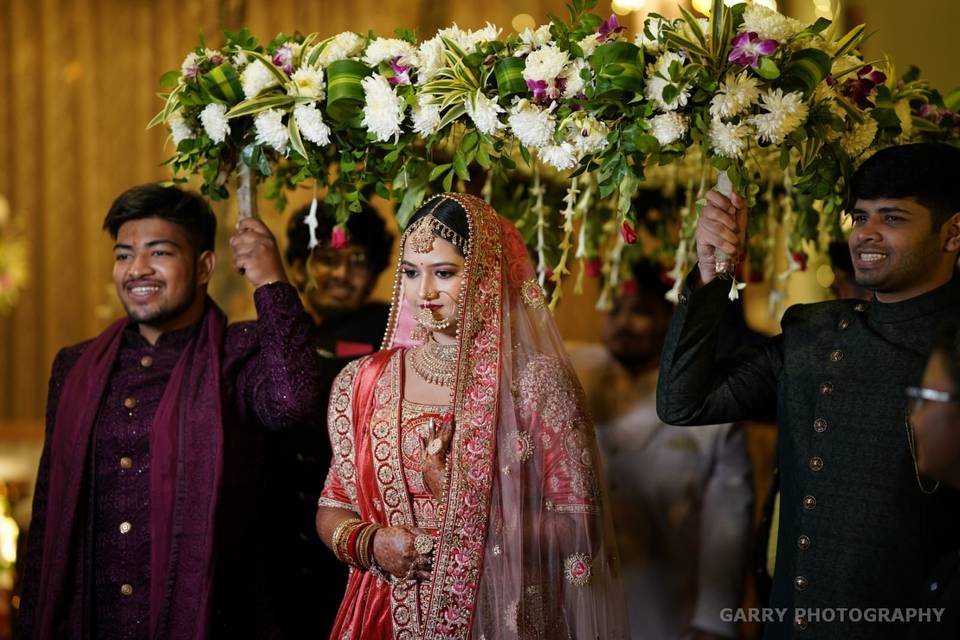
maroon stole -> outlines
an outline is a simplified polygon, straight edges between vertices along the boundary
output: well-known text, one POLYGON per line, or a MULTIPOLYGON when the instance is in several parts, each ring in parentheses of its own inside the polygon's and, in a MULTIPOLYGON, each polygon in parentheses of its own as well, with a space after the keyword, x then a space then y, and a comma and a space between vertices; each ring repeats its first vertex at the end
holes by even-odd
MULTIPOLYGON (((184 348, 172 372, 155 415, 150 432, 150 517, 151 539, 150 638, 202 639, 208 636, 212 601, 214 522, 222 472, 223 429, 220 375, 221 355, 227 320, 220 309, 209 298, 198 331, 184 348)), ((61 393, 50 443, 50 477, 36 625, 41 639, 90 636, 91 593, 86 593, 89 582, 83 575, 89 564, 91 521, 92 446, 94 428, 128 320, 116 321, 89 344, 68 374, 61 393)))

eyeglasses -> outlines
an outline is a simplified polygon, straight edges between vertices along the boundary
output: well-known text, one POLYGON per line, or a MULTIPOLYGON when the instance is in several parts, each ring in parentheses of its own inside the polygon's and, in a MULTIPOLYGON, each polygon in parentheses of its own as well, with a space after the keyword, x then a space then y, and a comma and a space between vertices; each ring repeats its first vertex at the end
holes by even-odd
POLYGON ((347 250, 319 249, 313 251, 311 255, 310 264, 321 268, 332 269, 344 265, 350 268, 366 268, 368 265, 368 257, 364 250, 355 250, 351 251, 347 250))
POLYGON ((927 388, 910 386, 906 388, 905 392, 908 399, 908 413, 913 414, 919 411, 925 402, 929 401, 943 403, 960 402, 960 394, 950 393, 945 391, 927 388))

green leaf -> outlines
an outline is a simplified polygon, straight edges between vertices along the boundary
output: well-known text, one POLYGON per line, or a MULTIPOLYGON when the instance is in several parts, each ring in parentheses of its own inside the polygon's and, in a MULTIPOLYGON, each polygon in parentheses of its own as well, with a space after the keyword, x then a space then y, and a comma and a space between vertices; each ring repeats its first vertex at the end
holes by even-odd
POLYGON ((450 162, 446 164, 442 164, 435 166, 429 175, 429 181, 431 182, 437 179, 442 174, 447 171, 453 166, 450 162))
POLYGON ((354 120, 359 117, 360 111, 365 103, 365 97, 361 82, 367 75, 371 74, 373 70, 358 61, 346 59, 331 63, 326 69, 327 79, 327 113, 335 120, 342 123, 346 123, 354 120))
POLYGON ((242 116, 255 114, 273 108, 286 109, 293 105, 295 101, 293 97, 285 95, 271 95, 269 96, 263 96, 244 101, 238 104, 226 112, 226 117, 230 119, 242 116))
POLYGON ((862 39, 865 31, 866 24, 861 24, 852 29, 836 43, 836 49, 834 53, 834 59, 839 58, 846 54, 857 47, 862 39))
POLYGON ((830 56, 821 50, 813 48, 808 48, 797 52, 791 56, 784 68, 782 76, 784 85, 790 88, 797 89, 807 93, 812 92, 821 81, 830 73, 832 61, 830 56))
POLYGON ((456 173, 462 180, 469 182, 470 176, 466 161, 463 152, 459 151, 454 155, 453 162, 453 166, 456 173))
POLYGON ((260 61, 274 76, 281 85, 287 83, 289 79, 283 70, 274 65, 271 58, 264 54, 256 51, 245 51, 248 56, 260 61))
POLYGON ((297 124, 295 116, 291 113, 288 117, 288 124, 287 128, 291 147, 301 156, 306 159, 309 158, 297 124))
POLYGON ((443 180, 443 188, 445 192, 450 192, 452 189, 452 182, 455 175, 455 171, 449 171, 446 175, 443 180))
POLYGON ((181 74, 179 70, 171 70, 161 75, 159 82, 160 87, 166 89, 176 87, 180 78, 181 74))
POLYGON ((230 63, 223 63, 201 77, 201 82, 204 88, 216 99, 229 105, 238 103, 245 98, 240 80, 235 68, 230 63))
POLYGON ((765 79, 770 80, 777 79, 780 75, 780 71, 775 62, 769 57, 763 57, 760 61, 760 63, 756 73, 765 79))

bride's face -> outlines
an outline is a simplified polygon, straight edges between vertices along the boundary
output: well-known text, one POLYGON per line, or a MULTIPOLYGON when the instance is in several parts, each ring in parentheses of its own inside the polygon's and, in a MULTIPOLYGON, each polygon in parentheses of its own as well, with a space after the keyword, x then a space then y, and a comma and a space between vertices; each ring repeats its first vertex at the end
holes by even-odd
POLYGON ((443 332, 454 335, 458 300, 463 278, 464 258, 452 243, 434 236, 432 250, 428 253, 418 253, 406 242, 401 263, 404 299, 415 314, 425 308, 431 312, 435 320, 449 318, 453 321, 450 328, 443 332))

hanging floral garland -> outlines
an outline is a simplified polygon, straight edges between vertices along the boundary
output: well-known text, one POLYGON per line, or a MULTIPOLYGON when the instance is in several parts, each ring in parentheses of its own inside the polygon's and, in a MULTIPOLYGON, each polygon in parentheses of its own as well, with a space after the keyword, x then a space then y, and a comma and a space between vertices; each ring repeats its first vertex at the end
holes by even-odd
MULTIPOLYGON (((806 25, 759 4, 713 2, 709 20, 682 10, 682 19, 648 16, 642 32, 631 38, 613 15, 606 21, 590 12, 596 0, 572 0, 568 21, 553 17, 549 24, 505 37, 493 24, 477 31, 450 27, 419 43, 411 31, 397 31, 393 39, 347 32, 329 38, 280 35, 262 45, 246 30, 226 34, 225 46, 215 51, 202 44, 161 79, 166 104, 149 125, 167 124, 177 150, 169 162, 179 181, 194 173, 201 175, 203 193, 214 199, 227 197, 229 177, 238 174, 245 189, 267 179, 266 195, 283 208, 287 191, 310 179, 327 190, 326 203, 336 211, 340 242, 349 216, 372 193, 395 200, 400 227, 429 193, 457 188, 483 174, 484 193, 523 230, 543 278, 556 282, 569 271, 570 251, 581 266, 578 277, 605 274, 605 297, 613 295, 640 231, 663 238, 656 254, 678 274, 689 262, 697 199, 714 183, 714 171, 725 171, 734 189, 755 204, 758 193, 789 183, 791 222, 790 255, 809 241, 821 241, 819 229, 837 235, 853 167, 882 146, 920 139, 960 142, 955 95, 946 100, 913 70, 897 81, 890 61, 865 61, 857 49, 865 30, 864 24, 842 34, 829 19, 806 25), (652 226, 634 200, 663 173, 681 206, 652 226)), ((766 247, 754 242, 750 260, 763 264, 766 247)), ((783 223, 765 215, 750 224, 783 223)))

